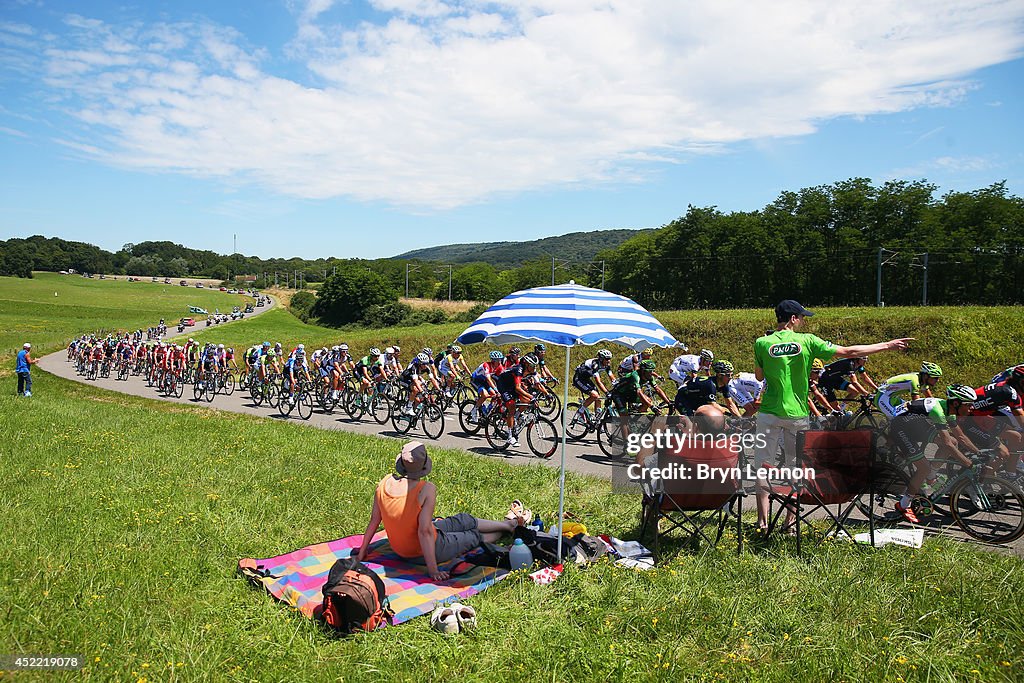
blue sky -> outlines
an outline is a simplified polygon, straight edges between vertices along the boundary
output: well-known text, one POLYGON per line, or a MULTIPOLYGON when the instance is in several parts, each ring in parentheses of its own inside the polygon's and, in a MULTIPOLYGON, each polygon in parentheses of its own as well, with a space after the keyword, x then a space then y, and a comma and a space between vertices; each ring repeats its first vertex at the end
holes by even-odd
POLYGON ((688 204, 732 210, 757 210, 783 191, 860 176, 882 181, 928 179, 945 191, 977 189, 1005 179, 1011 192, 1024 195, 1024 98, 1024 4, 1018 0, 967 3, 933 0, 750 3, 731 0, 256 0, 112 2, 0 1, 0 238, 38 234, 87 241, 115 251, 124 243, 164 239, 229 254, 236 234, 240 252, 265 257, 379 257, 444 243, 531 239, 582 230, 660 226, 685 213, 688 204))

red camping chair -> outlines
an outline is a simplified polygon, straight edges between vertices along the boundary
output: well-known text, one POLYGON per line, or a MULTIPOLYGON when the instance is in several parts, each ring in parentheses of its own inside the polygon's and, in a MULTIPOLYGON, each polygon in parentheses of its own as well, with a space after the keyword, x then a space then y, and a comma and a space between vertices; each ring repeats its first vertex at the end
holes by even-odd
POLYGON ((661 481, 655 490, 645 489, 641 514, 641 539, 650 524, 655 532, 653 556, 657 563, 661 538, 674 530, 678 530, 694 539, 702 538, 713 546, 717 545, 729 520, 735 519, 737 535, 737 554, 742 551, 742 530, 741 526, 743 490, 741 473, 739 467, 739 453, 710 445, 684 446, 679 451, 658 454, 658 468, 662 470, 672 465, 678 465, 689 476, 661 481), (716 476, 709 479, 697 479, 697 466, 704 464, 710 467, 716 476), (716 529, 713 540, 709 535, 710 527, 716 529))
POLYGON ((845 533, 852 538, 847 526, 851 514, 866 497, 871 542, 874 546, 873 482, 875 469, 875 433, 870 430, 851 430, 847 431, 804 431, 798 434, 796 467, 813 470, 814 478, 800 478, 778 481, 770 486, 769 497, 770 504, 779 503, 779 508, 770 517, 768 536, 775 530, 782 515, 788 508, 794 512, 797 548, 797 554, 801 555, 801 525, 814 529, 810 524, 811 515, 821 511, 830 524, 822 533, 821 541, 833 534, 845 533))

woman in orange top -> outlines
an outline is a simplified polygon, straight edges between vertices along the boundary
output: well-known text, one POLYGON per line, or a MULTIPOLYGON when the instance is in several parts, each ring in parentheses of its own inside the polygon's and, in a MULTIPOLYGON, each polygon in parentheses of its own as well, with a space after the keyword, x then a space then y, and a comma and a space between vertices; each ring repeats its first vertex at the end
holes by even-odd
POLYGON ((431 471, 432 463, 423 444, 414 440, 404 446, 396 461, 396 473, 388 475, 379 483, 375 492, 371 516, 357 558, 360 562, 365 559, 370 541, 382 522, 392 549, 400 556, 411 559, 423 557, 431 579, 442 582, 448 578, 448 572, 438 570, 438 564, 447 562, 477 547, 483 542, 495 542, 505 533, 512 534, 517 522, 478 519, 464 512, 434 522, 437 490, 435 485, 422 479, 431 471))

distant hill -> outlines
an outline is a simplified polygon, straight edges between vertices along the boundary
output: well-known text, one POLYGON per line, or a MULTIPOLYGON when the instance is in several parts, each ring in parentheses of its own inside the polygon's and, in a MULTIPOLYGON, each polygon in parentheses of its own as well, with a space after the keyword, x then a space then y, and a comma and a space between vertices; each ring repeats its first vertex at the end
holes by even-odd
POLYGON ((417 259, 455 264, 481 261, 489 263, 500 269, 520 266, 526 262, 554 256, 560 260, 584 261, 593 259, 597 253, 603 250, 617 247, 627 240, 649 230, 617 229, 611 230, 573 233, 523 242, 502 242, 444 245, 406 252, 392 258, 397 259, 417 259))

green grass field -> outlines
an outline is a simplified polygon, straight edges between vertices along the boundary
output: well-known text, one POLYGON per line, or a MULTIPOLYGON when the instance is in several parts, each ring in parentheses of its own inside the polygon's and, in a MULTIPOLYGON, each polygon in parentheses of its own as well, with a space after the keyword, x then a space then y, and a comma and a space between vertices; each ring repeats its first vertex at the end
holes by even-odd
MULTIPOLYGON (((374 484, 392 468, 399 442, 136 398, 73 383, 36 371, 33 399, 0 393, 0 464, 9 479, 0 506, 4 552, 0 557, 0 652, 85 655, 86 672, 45 676, 62 680, 434 680, 863 680, 1018 681, 1024 670, 1024 569, 1021 558, 930 535, 922 550, 888 547, 871 551, 830 543, 797 560, 789 539, 751 548, 738 559, 726 541, 718 550, 673 547, 656 571, 644 573, 599 563, 542 588, 517 575, 470 600, 482 617, 478 632, 448 640, 431 631, 426 618, 369 635, 338 640, 233 576, 239 557, 272 555, 364 530, 374 484)), ((909 334, 927 343, 938 363, 979 375, 1017 360, 1021 321, 1018 309, 823 309, 810 329, 845 343, 909 334)), ((155 301, 176 288, 80 280, 76 306, 54 305, 45 299, 46 276, 33 281, 0 279, 4 349, 37 332, 54 349, 83 327, 138 327, 129 318, 159 319, 159 306, 175 307, 186 301, 155 301), (10 301, 32 301, 33 319, 11 309, 10 301), (140 287, 132 294, 111 295, 112 287, 140 287)), ((442 516, 460 511, 499 518, 516 497, 550 520, 557 505, 557 479, 548 468, 519 468, 459 451, 432 449, 442 516)), ((285 311, 273 311, 242 323, 198 333, 237 346, 266 338, 316 345, 345 340, 357 347, 398 340, 408 351, 428 343, 435 348, 462 330, 462 325, 344 333, 301 324, 285 311)), ((738 359, 767 317, 759 312, 682 312, 660 316, 689 343, 738 359)), ((609 482, 568 474, 568 506, 592 530, 630 539, 636 530, 639 500, 611 493, 609 482)), ((921 361, 917 350, 906 358, 879 359, 881 369, 921 361)))
POLYGON ((243 305, 250 298, 239 295, 230 295, 219 291, 153 283, 147 280, 129 283, 123 278, 112 280, 87 279, 77 275, 63 276, 52 273, 36 273, 32 279, 0 277, 0 367, 7 371, 10 360, 26 341, 32 342, 36 357, 63 346, 75 335, 98 330, 134 330, 155 326, 163 317, 171 330, 179 318, 193 315, 188 312, 188 305, 197 306, 212 311, 217 307, 229 313, 233 305, 243 305))
MULTIPOLYGON (((737 556, 726 546, 701 552, 681 548, 654 572, 644 573, 602 564, 569 573, 549 588, 515 576, 470 600, 481 614, 481 628, 471 635, 448 639, 431 632, 426 618, 370 635, 338 640, 233 575, 239 557, 271 555, 364 530, 374 484, 391 468, 399 442, 126 397, 42 375, 32 401, 0 396, 1 462, 9 480, 0 507, 4 539, 0 631, 6 652, 85 654, 88 680, 477 680, 979 680, 1019 680, 1023 669, 1022 560, 936 537, 918 551, 893 547, 871 550, 829 544, 799 561, 788 540, 737 556)), ((520 497, 549 520, 557 504, 556 477, 547 468, 516 468, 461 452, 433 449, 441 515, 467 510, 482 516, 502 516, 510 499, 520 497)), ((569 475, 569 508, 592 529, 628 538, 634 532, 639 508, 636 498, 611 494, 608 483, 569 475)))

